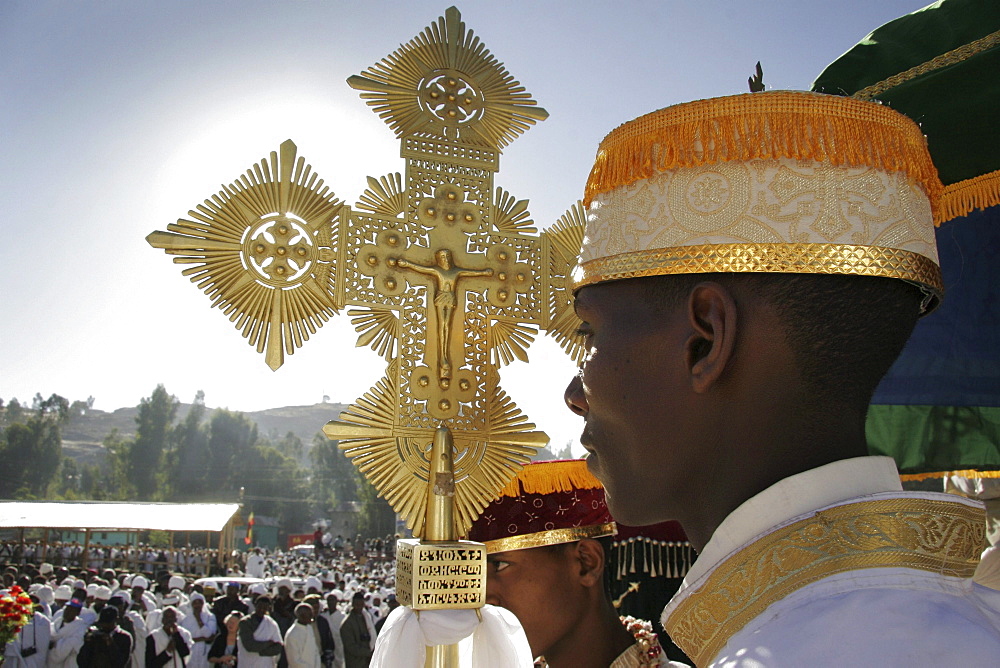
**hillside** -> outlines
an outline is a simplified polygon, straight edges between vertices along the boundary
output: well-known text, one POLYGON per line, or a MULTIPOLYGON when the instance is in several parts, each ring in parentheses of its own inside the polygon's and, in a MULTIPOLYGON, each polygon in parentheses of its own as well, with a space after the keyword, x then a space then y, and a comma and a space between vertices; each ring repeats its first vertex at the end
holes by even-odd
MULTIPOLYGON (((123 438, 135 435, 135 420, 138 410, 135 406, 108 412, 90 409, 85 415, 73 416, 62 429, 63 453, 81 464, 98 464, 105 455, 103 441, 115 428, 123 438)), ((328 421, 338 418, 341 412, 347 408, 347 404, 333 403, 320 403, 312 405, 273 408, 244 413, 256 423, 260 434, 276 441, 290 431, 300 438, 308 453, 314 437, 328 421)), ((536 460, 552 459, 556 456, 547 448, 543 448, 531 459, 536 460)), ((182 420, 190 410, 191 404, 179 404, 176 420, 182 420)), ((208 416, 215 409, 207 408, 208 416)), ((567 452, 560 456, 568 456, 567 452)))
MULTIPOLYGON (((115 428, 123 438, 135 434, 137 407, 128 407, 109 412, 91 409, 84 415, 73 416, 62 430, 64 454, 83 464, 96 464, 104 457, 102 442, 115 428)), ((244 414, 256 423, 261 434, 278 439, 290 431, 300 438, 308 450, 311 445, 313 438, 329 420, 336 419, 348 405, 336 403, 321 403, 307 406, 291 406, 248 412, 244 414)), ((180 404, 177 414, 178 420, 184 419, 190 409, 190 404, 180 404)), ((207 411, 210 415, 214 409, 210 407, 207 411)))

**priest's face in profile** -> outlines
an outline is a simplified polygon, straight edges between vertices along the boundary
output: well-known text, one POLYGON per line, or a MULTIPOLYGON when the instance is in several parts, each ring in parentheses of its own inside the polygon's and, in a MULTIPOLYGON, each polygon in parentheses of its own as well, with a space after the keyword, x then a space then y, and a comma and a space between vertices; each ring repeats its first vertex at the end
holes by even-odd
POLYGON ((676 518, 673 499, 686 499, 693 472, 704 457, 705 424, 699 421, 686 371, 685 343, 692 336, 680 308, 664 308, 650 300, 651 286, 673 277, 649 277, 590 285, 577 291, 574 310, 582 322, 579 330, 587 353, 578 371, 566 388, 564 398, 569 409, 586 420, 580 441, 588 453, 587 467, 604 485, 608 507, 616 519, 632 526, 642 526, 676 518), (664 488, 675 492, 668 497, 663 494, 664 488))

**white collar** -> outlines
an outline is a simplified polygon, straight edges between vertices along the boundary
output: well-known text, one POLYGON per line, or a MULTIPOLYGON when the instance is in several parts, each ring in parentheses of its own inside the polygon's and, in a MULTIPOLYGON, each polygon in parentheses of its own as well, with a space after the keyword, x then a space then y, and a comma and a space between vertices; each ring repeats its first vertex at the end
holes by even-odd
POLYGON ((791 476, 782 480, 747 500, 728 515, 715 531, 684 579, 678 594, 709 572, 731 554, 764 533, 802 514, 863 495, 902 489, 895 462, 891 457, 869 456, 841 460, 791 476))

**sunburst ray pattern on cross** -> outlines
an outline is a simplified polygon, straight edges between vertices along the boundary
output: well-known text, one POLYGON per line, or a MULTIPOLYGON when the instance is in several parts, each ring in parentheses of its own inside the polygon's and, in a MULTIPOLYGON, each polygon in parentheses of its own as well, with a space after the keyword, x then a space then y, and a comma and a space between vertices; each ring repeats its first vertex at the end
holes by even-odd
POLYGON ((325 429, 419 537, 422 533, 431 444, 436 427, 446 424, 454 436, 456 530, 461 536, 489 501, 547 441, 500 387, 499 368, 515 360, 528 361, 528 348, 540 330, 551 334, 574 360, 582 354, 568 280, 583 236, 583 210, 577 203, 553 227, 538 234, 527 204, 494 184, 501 148, 547 115, 497 61, 453 9, 391 55, 349 81, 400 137, 406 171, 368 179, 368 187, 352 209, 337 200, 289 141, 177 223, 146 238, 186 266, 184 272, 221 308, 274 370, 331 316, 344 308, 359 333, 357 346, 368 346, 387 361, 385 376, 325 429))

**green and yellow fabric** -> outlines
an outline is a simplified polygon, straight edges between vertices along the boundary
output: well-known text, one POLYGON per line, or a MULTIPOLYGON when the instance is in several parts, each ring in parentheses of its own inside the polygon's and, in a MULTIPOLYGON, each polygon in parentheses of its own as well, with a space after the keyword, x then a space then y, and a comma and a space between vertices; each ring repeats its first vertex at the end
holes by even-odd
POLYGON ((944 188, 935 216, 937 242, 946 295, 940 308, 920 321, 902 356, 875 393, 868 419, 868 439, 873 453, 894 456, 904 477, 919 478, 957 471, 976 471, 967 474, 1000 478, 1000 3, 995 0, 943 0, 880 27, 826 68, 813 84, 813 91, 878 101, 914 119, 921 127, 944 188))

